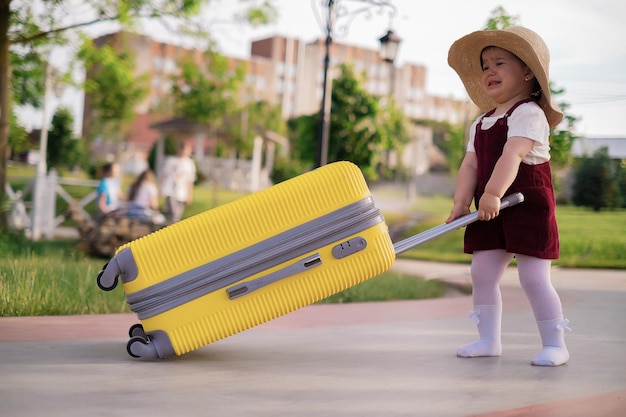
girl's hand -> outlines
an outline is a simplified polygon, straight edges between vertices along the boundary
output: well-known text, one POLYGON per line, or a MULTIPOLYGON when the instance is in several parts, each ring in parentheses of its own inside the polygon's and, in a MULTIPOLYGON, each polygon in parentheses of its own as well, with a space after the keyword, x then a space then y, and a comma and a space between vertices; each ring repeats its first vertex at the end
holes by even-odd
POLYGON ((485 192, 481 197, 479 201, 478 216, 480 220, 487 221, 493 219, 499 215, 500 207, 500 198, 493 194, 485 192))
POLYGON ((445 221, 445 223, 449 223, 453 221, 458 218, 470 213, 470 209, 469 206, 462 204, 455 204, 453 207, 449 216, 445 221))

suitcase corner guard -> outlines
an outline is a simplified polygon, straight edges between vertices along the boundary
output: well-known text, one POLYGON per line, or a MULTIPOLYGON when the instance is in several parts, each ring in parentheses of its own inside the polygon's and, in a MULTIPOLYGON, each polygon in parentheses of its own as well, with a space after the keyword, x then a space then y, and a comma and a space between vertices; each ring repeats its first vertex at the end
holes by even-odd
POLYGON ((103 268, 97 277, 97 284, 99 288, 105 291, 112 291, 117 285, 118 281, 118 277, 121 277, 123 282, 129 282, 135 279, 138 275, 138 268, 132 253, 131 249, 127 247, 118 252, 103 268))
POLYGON ((154 359, 175 356, 175 350, 166 332, 158 330, 150 333, 131 337, 127 344, 127 351, 129 355, 136 358, 140 357, 154 359))

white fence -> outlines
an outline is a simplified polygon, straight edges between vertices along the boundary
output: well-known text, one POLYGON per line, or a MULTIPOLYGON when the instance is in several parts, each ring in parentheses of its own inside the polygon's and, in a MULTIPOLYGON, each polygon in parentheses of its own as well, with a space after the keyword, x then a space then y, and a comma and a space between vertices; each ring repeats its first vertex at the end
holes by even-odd
MULTIPOLYGON (((78 211, 86 218, 90 217, 84 208, 97 197, 96 189, 100 181, 95 180, 84 180, 59 177, 53 168, 48 175, 14 179, 21 179, 25 184, 22 189, 13 189, 7 181, 6 186, 6 193, 9 198, 9 224, 17 229, 26 230, 26 234, 34 240, 42 238, 51 239, 57 235, 57 229, 65 220, 65 213, 56 213, 56 201, 58 196, 68 203, 73 209, 78 211), (78 198, 71 195, 66 186, 88 187, 93 189, 83 197, 78 198)), ((234 158, 225 159, 205 157, 198 164, 200 169, 209 182, 213 183, 224 189, 253 192, 266 188, 271 185, 269 177, 269 168, 259 164, 255 167, 252 161, 234 158)))
POLYGON ((269 187, 271 184, 268 167, 254 166, 253 161, 245 159, 233 158, 223 158, 205 157, 198 162, 198 167, 209 183, 215 183, 222 189, 254 192, 269 187))
POLYGON ((23 188, 14 190, 7 181, 6 186, 6 193, 9 198, 9 224, 18 229, 25 229, 28 236, 35 240, 42 238, 51 239, 55 236, 56 229, 66 220, 65 213, 56 213, 56 200, 58 195, 71 206, 85 216, 90 217, 84 209, 85 206, 96 199, 96 189, 99 182, 95 180, 86 180, 59 178, 55 170, 51 170, 48 175, 38 176, 28 179, 23 188), (74 198, 63 186, 76 186, 93 188, 90 192, 81 198, 74 198))

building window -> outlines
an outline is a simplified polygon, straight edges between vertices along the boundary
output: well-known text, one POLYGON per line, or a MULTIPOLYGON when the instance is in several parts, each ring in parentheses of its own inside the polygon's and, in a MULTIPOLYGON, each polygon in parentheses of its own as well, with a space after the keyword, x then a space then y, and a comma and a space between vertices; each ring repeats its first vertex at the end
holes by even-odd
POLYGON ((282 62, 277 62, 276 65, 276 73, 279 77, 284 75, 285 73, 285 64, 282 62))
POLYGON ((293 78, 294 77, 296 73, 296 69, 294 65, 290 64, 286 66, 286 76, 293 78))
POLYGON ((171 59, 168 58, 164 60, 163 71, 166 73, 175 73, 177 69, 177 67, 175 61, 171 59))
POLYGON ((275 85, 275 93, 277 93, 280 97, 280 95, 285 93, 284 88, 284 81, 281 79, 277 79, 275 85))
POLYGON ((163 67, 163 58, 160 56, 155 56, 153 59, 153 66, 156 71, 161 71, 163 67))

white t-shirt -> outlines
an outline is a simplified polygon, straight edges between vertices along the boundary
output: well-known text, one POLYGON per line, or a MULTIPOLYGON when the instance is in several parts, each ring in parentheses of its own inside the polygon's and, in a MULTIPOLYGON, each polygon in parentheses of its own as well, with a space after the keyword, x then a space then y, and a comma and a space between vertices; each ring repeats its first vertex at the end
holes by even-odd
POLYGON ((137 191, 134 199, 132 202, 142 207, 147 208, 152 208, 150 205, 153 198, 158 195, 158 190, 155 184, 151 182, 146 182, 141 185, 137 191))
POLYGON ((171 197, 178 201, 187 201, 189 192, 189 184, 195 182, 196 178, 196 168, 194 162, 189 158, 183 158, 175 156, 167 158, 164 162, 162 174, 161 193, 166 197, 171 197))
POLYGON ((121 184, 119 178, 115 177, 102 178, 97 189, 98 197, 99 199, 101 195, 106 195, 106 203, 107 211, 112 211, 119 208, 119 197, 121 184))
MULTIPOLYGON (((508 118, 508 131, 507 138, 518 136, 527 138, 536 142, 534 146, 524 158, 523 162, 530 165, 535 165, 550 161, 550 151, 549 140, 550 128, 544 112, 538 104, 534 102, 527 102, 518 106, 508 118)), ((481 115, 474 122, 471 127, 469 134, 470 138, 467 148, 467 152, 475 152, 474 143, 477 123, 482 119, 482 130, 486 130, 490 128, 495 124, 497 120, 501 119, 504 115, 485 117, 481 115)))

